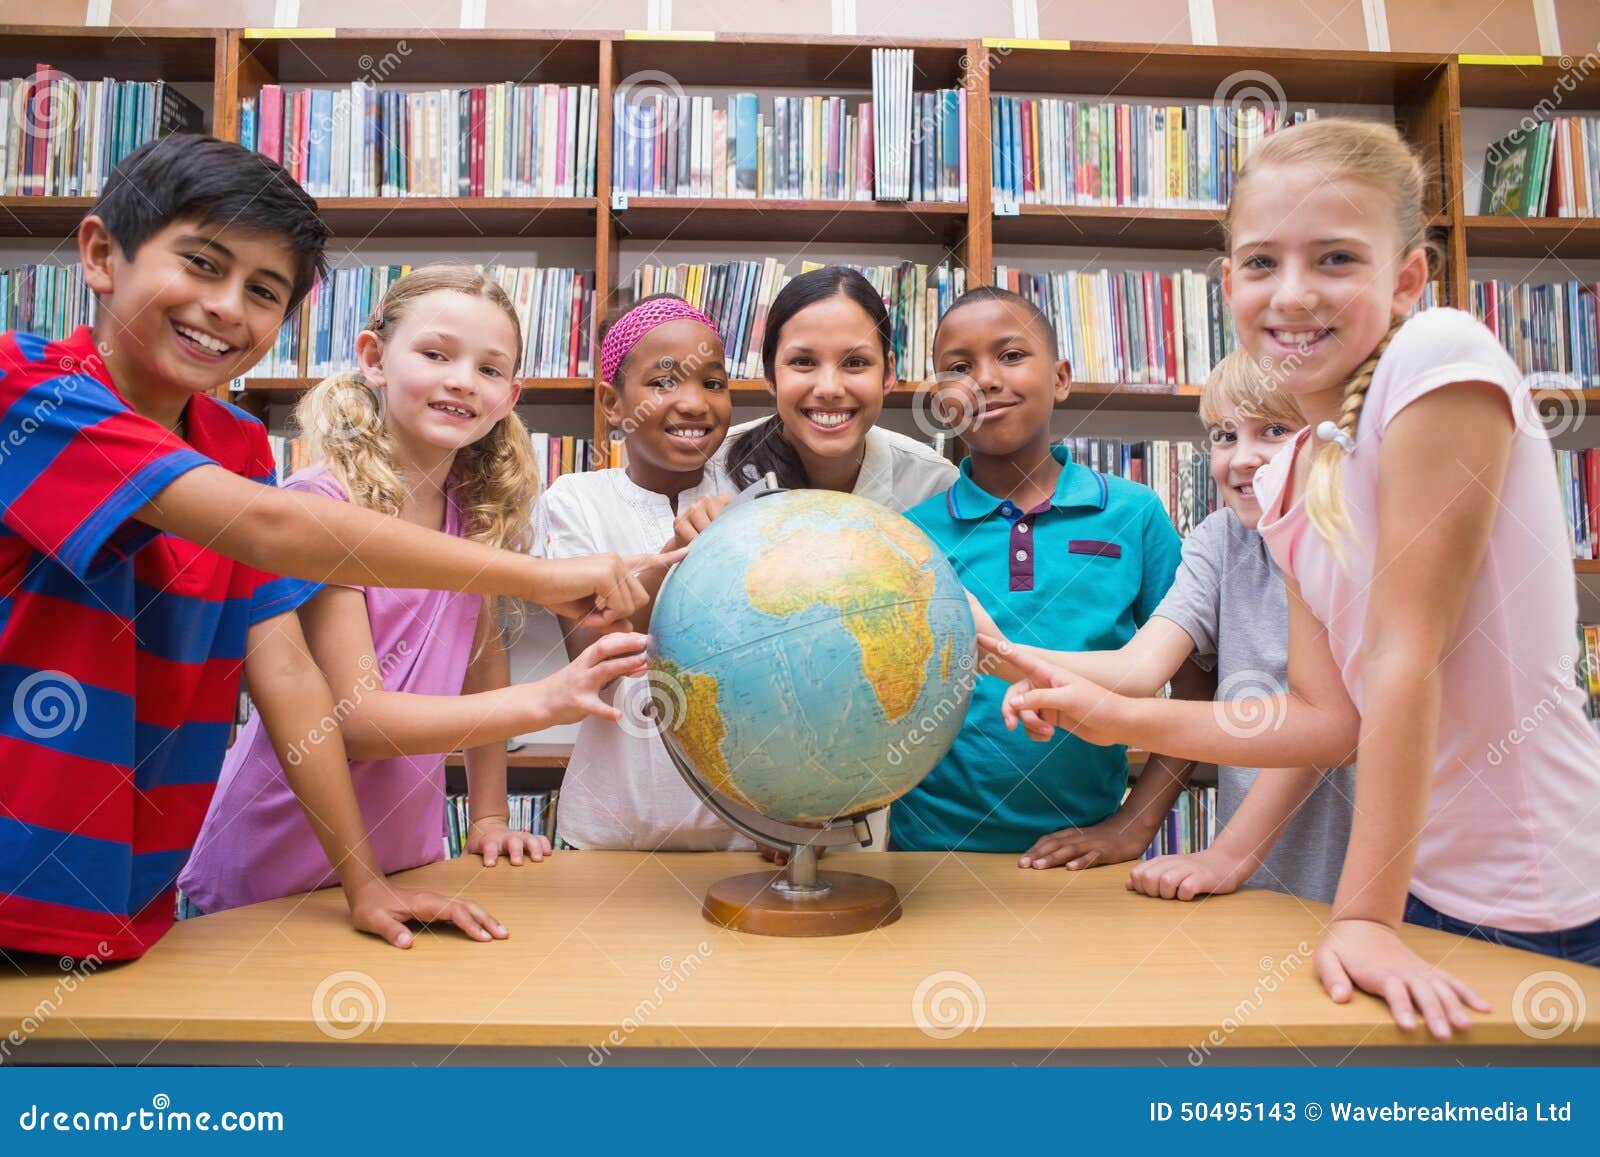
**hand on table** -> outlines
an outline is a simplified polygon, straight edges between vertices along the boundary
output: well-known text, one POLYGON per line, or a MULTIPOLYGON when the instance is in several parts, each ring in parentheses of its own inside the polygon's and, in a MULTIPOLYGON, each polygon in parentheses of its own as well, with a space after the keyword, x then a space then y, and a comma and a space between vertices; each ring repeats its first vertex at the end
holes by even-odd
POLYGON ((416 921, 426 924, 438 922, 452 923, 472 939, 482 942, 507 938, 509 934, 505 926, 474 902, 429 891, 393 887, 385 880, 373 880, 349 898, 352 923, 359 930, 380 936, 396 947, 406 949, 412 946, 415 937, 405 922, 416 921))
POLYGON ((1187 901, 1204 894, 1224 894, 1234 892, 1258 866, 1253 860, 1240 860, 1213 847, 1197 853, 1158 856, 1135 866, 1126 883, 1127 889, 1152 897, 1187 901))
POLYGON ((1115 814, 1100 823, 1080 828, 1068 828, 1042 836, 1019 858, 1019 868, 1045 869, 1064 865, 1070 871, 1135 859, 1148 847, 1153 834, 1141 830, 1119 815, 1115 814))
POLYGON ((1467 1008, 1487 1013, 1491 1006, 1471 987, 1443 969, 1425 962, 1401 941, 1394 929, 1384 924, 1367 920, 1335 919, 1314 954, 1317 972, 1331 998, 1338 1003, 1349 1002, 1354 986, 1385 1000, 1397 1025, 1406 1032, 1415 1029, 1419 1010, 1434 1038, 1449 1040, 1452 1028, 1466 1031, 1472 1023, 1467 1008))
POLYGON ((466 847, 468 854, 479 854, 485 867, 492 867, 502 855, 515 866, 521 866, 525 855, 536 863, 551 855, 553 850, 548 839, 544 836, 510 828, 505 817, 491 816, 473 822, 469 829, 466 847))

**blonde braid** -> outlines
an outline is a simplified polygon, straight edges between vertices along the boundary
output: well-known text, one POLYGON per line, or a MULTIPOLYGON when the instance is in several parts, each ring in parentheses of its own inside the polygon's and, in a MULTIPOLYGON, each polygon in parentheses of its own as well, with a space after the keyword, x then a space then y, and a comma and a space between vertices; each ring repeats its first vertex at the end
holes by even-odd
MULTIPOLYGON (((1329 442, 1318 451, 1308 476, 1306 491, 1306 510, 1312 526, 1329 545, 1343 566, 1343 539, 1353 529, 1343 500, 1341 479, 1342 465, 1346 452, 1338 442, 1329 442)), ((1354 442, 1366 396, 1381 358, 1404 322, 1404 318, 1393 318, 1385 334, 1371 354, 1355 368, 1345 383, 1337 426, 1339 431, 1354 442)))

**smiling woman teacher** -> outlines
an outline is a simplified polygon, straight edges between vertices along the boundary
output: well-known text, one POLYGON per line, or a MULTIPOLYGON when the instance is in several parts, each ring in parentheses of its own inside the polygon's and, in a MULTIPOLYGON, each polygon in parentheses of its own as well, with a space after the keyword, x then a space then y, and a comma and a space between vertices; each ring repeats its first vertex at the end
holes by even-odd
POLYGON ((890 320, 880 295, 860 273, 843 266, 829 266, 797 276, 780 291, 770 309, 762 349, 766 383, 775 396, 776 414, 735 428, 716 458, 742 490, 771 471, 784 488, 817 488, 852 493, 901 512, 946 489, 956 477, 956 468, 931 448, 911 438, 874 425, 896 380, 890 320))

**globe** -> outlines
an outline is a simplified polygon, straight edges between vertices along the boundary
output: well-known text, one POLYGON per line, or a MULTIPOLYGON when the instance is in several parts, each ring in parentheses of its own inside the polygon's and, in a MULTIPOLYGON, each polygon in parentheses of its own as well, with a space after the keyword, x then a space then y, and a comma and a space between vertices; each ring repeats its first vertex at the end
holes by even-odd
POLYGON ((962 723, 975 679, 975 630, 964 589, 941 553, 915 525, 869 500, 831 491, 795 490, 732 504, 699 536, 660 590, 650 626, 649 679, 653 712, 664 737, 706 786, 774 821, 820 826, 881 809, 916 785, 947 751, 962 723))

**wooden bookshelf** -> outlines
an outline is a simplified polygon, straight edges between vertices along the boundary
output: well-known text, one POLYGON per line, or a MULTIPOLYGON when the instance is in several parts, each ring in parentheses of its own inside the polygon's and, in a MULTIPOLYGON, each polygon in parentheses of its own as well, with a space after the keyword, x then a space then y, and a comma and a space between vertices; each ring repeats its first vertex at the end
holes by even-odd
MULTIPOLYGON (((239 389, 228 391, 226 399, 259 416, 266 405, 295 405, 307 390, 315 386, 320 379, 310 378, 246 378, 241 381, 239 389)), ((555 404, 586 405, 593 399, 594 383, 590 378, 574 378, 529 378, 522 381, 523 388, 519 404, 555 404)))
MULTIPOLYGON (((786 245, 798 259, 806 245, 879 243, 924 248, 965 268, 969 286, 992 282, 995 244, 1096 249, 1101 262, 1144 248, 1210 257, 1222 244, 1220 209, 1005 205, 997 217, 990 189, 989 94, 1072 94, 1095 100, 1229 101, 1250 86, 1294 104, 1351 103, 1385 106, 1439 176, 1429 195, 1429 228, 1444 250, 1445 303, 1466 305, 1470 258, 1600 258, 1600 220, 1488 218, 1468 214, 1461 193, 1464 173, 1462 109, 1532 109, 1559 91, 1561 112, 1600 108, 1600 83, 1560 87, 1574 65, 1549 57, 1528 65, 1486 65, 1447 54, 1345 52, 1075 41, 1068 49, 1006 41, 719 34, 692 41, 635 34, 443 29, 412 37, 394 29, 278 30, 261 38, 241 30, 0 27, 0 67, 21 76, 42 60, 75 75, 210 83, 212 131, 236 140, 239 102, 269 84, 453 84, 501 82, 591 84, 599 90, 595 195, 581 198, 327 198, 320 207, 339 240, 436 238, 591 239, 598 316, 614 305, 622 245, 669 241, 786 245), (969 95, 966 204, 633 197, 612 207, 612 97, 628 85, 685 86, 685 92, 746 87, 865 94, 871 85, 871 50, 880 46, 915 49, 917 89, 962 85, 969 95)), ((66 237, 92 203, 91 198, 0 197, 0 237, 53 241, 66 237)), ((1077 383, 1067 409, 1188 413, 1195 405, 1195 386, 1149 388, 1109 383, 1077 383)), ((528 401, 592 404, 594 439, 606 433, 590 379, 530 381, 528 401)), ((234 398, 249 407, 294 400, 307 384, 296 379, 259 379, 234 398)), ((760 382, 735 382, 736 401, 764 405, 766 392, 760 382)), ((917 387, 908 384, 889 399, 891 407, 914 403, 917 387)), ((1600 401, 1600 391, 1583 391, 1583 402, 1600 401)))

